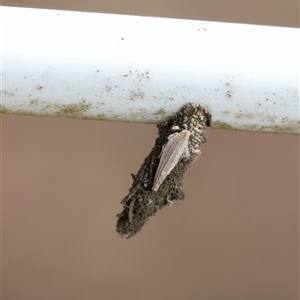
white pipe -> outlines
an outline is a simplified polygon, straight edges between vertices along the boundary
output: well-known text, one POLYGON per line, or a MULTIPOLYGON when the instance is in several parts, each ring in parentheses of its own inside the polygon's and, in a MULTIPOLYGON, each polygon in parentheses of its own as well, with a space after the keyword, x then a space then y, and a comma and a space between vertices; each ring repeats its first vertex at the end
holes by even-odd
POLYGON ((91 13, 7 7, 1 6, 2 65, 1 112, 25 114, 143 122, 159 122, 176 111, 187 102, 201 103, 211 111, 213 118, 213 127, 261 131, 292 133, 299 133, 299 29, 224 23, 91 13))

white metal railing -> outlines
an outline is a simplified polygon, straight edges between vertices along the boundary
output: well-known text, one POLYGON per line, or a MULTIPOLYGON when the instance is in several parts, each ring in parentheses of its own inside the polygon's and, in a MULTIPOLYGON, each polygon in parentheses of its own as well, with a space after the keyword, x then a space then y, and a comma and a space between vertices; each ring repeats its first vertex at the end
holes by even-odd
POLYGON ((142 122, 159 122, 176 111, 187 102, 199 103, 207 107, 213 115, 212 128, 221 128, 273 132, 294 133, 299 134, 299 28, 290 28, 184 20, 38 9, 9 7, 1 6, 1 112, 39 115, 142 122))

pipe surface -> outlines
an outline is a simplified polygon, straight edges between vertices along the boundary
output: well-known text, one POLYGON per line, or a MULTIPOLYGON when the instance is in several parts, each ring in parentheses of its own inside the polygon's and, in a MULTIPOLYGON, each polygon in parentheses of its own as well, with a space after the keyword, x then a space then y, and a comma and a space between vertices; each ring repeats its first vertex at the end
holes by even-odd
POLYGON ((299 134, 299 28, 289 28, 186 20, 51 10, 9 7, 1 6, 1 46, 2 50, 1 79, 1 113, 7 113, 69 117, 91 119, 156 123, 171 115, 188 102, 200 103, 211 111, 213 118, 212 128, 219 128, 299 134))

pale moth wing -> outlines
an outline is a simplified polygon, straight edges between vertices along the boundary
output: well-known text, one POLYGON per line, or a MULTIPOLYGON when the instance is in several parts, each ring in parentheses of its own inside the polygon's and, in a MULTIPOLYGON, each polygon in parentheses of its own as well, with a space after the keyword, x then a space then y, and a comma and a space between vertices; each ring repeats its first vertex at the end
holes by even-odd
POLYGON ((182 130, 181 132, 173 134, 168 137, 169 141, 165 144, 162 150, 161 156, 157 170, 155 176, 153 183, 152 190, 157 191, 164 180, 170 173, 180 160, 184 152, 188 151, 188 144, 191 133, 189 130, 182 130))

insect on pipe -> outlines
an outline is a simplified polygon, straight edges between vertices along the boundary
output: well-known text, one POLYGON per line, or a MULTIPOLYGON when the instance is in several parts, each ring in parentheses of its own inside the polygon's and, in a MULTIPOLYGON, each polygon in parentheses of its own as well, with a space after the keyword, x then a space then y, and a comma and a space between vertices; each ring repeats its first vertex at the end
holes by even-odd
POLYGON ((205 135, 211 122, 211 115, 206 108, 198 104, 188 103, 178 112, 167 120, 158 124, 158 137, 153 148, 144 161, 136 175, 132 174, 133 182, 128 194, 121 202, 123 206, 123 211, 117 215, 118 219, 117 224, 117 232, 122 236, 128 238, 139 232, 145 223, 159 210, 165 206, 170 206, 174 200, 180 200, 184 199, 184 194, 182 190, 182 181, 184 174, 190 166, 201 154, 200 148, 206 141, 205 135))

